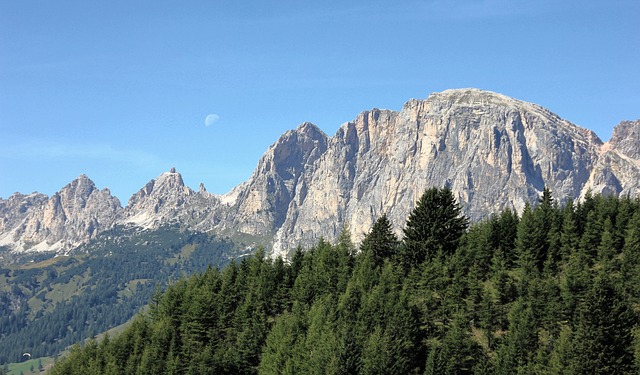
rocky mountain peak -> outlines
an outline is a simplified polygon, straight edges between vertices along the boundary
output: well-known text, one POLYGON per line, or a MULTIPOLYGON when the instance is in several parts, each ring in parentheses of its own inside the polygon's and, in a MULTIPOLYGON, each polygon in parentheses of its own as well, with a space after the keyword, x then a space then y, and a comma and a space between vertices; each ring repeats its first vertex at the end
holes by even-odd
POLYGON ((155 196, 157 197, 169 193, 174 190, 186 192, 188 195, 191 191, 184 184, 181 174, 176 171, 175 168, 171 168, 169 172, 164 172, 155 179, 150 180, 147 184, 131 197, 127 205, 129 207, 137 205, 141 201, 145 199, 145 197, 155 196))
POLYGON ((426 100, 416 99, 408 101, 400 112, 376 109, 363 112, 353 121, 343 124, 328 144, 327 150, 310 169, 311 174, 305 178, 305 194, 297 199, 296 214, 288 217, 277 232, 274 252, 286 256, 288 244, 311 244, 321 236, 331 240, 338 234, 342 225, 347 224, 357 242, 380 215, 386 214, 399 230, 415 202, 426 188, 449 186, 469 217, 475 220, 507 207, 520 211, 527 202, 535 202, 545 186, 550 188, 559 200, 577 196, 588 179, 591 167, 597 159, 601 142, 595 134, 560 118, 542 107, 494 93, 476 89, 460 89, 431 94, 426 100))
POLYGON ((130 198, 125 211, 125 217, 124 222, 134 224, 143 227, 154 227, 166 223, 175 212, 177 210, 187 202, 189 196, 193 195, 195 192, 184 184, 181 174, 176 171, 174 167, 169 171, 163 173, 155 179, 150 180, 147 184, 130 198))
POLYGON ((87 200, 96 189, 94 182, 84 174, 82 174, 64 187, 57 193, 62 196, 65 201, 71 205, 66 208, 73 211, 76 207, 81 208, 85 205, 87 200))
POLYGON ((156 180, 155 187, 157 189, 161 187, 170 189, 175 188, 182 189, 185 185, 181 174, 177 172, 175 168, 171 168, 170 172, 165 172, 160 175, 156 180))
POLYGON ((640 159, 640 119, 635 121, 624 121, 615 127, 613 131, 612 137, 609 143, 610 148, 614 149, 627 156, 636 159, 640 159))
POLYGON ((449 101, 459 105, 472 106, 480 104, 485 105, 489 104, 503 106, 514 106, 523 104, 523 102, 501 94, 475 88, 464 88, 462 89, 454 89, 446 90, 441 92, 433 93, 425 100, 430 101, 449 101))
POLYGON ((307 172, 327 149, 328 136, 312 123, 306 122, 294 129, 285 132, 263 155, 250 179, 234 192, 237 204, 237 214, 233 220, 244 232, 252 234, 273 232, 285 220, 296 191, 300 190, 304 195, 305 185, 300 183, 303 179, 303 174, 307 172))
POLYGON ((640 120, 634 121, 624 121, 614 128, 611 140, 600 147, 600 154, 596 162, 592 167, 590 177, 583 190, 581 197, 585 196, 588 191, 594 194, 615 195, 625 195, 636 196, 640 195, 640 120))
POLYGON ((314 124, 310 122, 304 122, 298 126, 295 131, 300 134, 303 134, 315 139, 326 138, 327 138, 326 134, 319 128, 314 124))
POLYGON ((181 175, 173 168, 153 179, 133 195, 124 209, 105 187, 101 192, 87 176, 81 175, 52 196, 15 194, 6 200, 0 199, 0 245, 9 245, 16 249, 65 249, 117 224, 128 224, 148 229, 174 223, 193 230, 215 233, 253 235, 273 241, 273 253, 285 256, 291 248, 313 244, 321 237, 333 241, 345 224, 349 227, 355 241, 359 241, 381 215, 386 214, 398 233, 416 201, 426 188, 449 186, 468 217, 475 221, 507 207, 521 212, 526 202, 535 202, 546 186, 561 204, 567 197, 578 198, 590 189, 593 193, 640 195, 640 121, 625 121, 616 127, 610 142, 604 144, 593 132, 570 123, 543 107, 491 92, 470 88, 433 93, 425 99, 411 99, 398 111, 373 108, 361 113, 353 120, 342 124, 332 138, 307 121, 284 133, 266 150, 249 179, 222 196, 208 193, 202 184, 196 193, 185 185, 181 175))
POLYGON ((92 238, 101 231, 111 227, 122 209, 119 200, 111 195, 109 189, 98 190, 93 181, 85 175, 81 175, 48 198, 44 195, 34 194, 27 196, 14 196, 16 200, 20 200, 23 214, 18 216, 8 216, 3 221, 15 223, 11 230, 0 235, 0 244, 10 244, 18 250, 61 250, 68 249, 92 238))

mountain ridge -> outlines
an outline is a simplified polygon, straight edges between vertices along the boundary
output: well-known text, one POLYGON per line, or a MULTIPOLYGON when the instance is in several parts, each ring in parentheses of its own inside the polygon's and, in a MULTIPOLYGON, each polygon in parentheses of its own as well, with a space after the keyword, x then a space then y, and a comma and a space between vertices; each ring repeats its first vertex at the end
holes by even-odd
POLYGON ((264 153, 250 177, 227 193, 220 195, 208 193, 202 184, 197 192, 185 185, 180 174, 173 168, 150 181, 130 198, 125 208, 107 189, 100 190, 83 174, 49 198, 40 194, 15 194, 5 200, 0 197, 0 244, 17 251, 36 250, 65 251, 116 225, 152 228, 173 223, 188 229, 216 233, 243 233, 273 243, 273 255, 285 255, 299 244, 307 247, 322 237, 333 241, 346 224, 357 242, 379 216, 385 213, 395 225, 396 232, 422 191, 433 186, 449 186, 467 214, 475 221, 490 212, 508 208, 520 211, 527 202, 534 202, 544 187, 549 187, 559 201, 583 198, 586 192, 638 196, 640 192, 640 121, 623 121, 616 127, 610 140, 604 143, 594 132, 571 123, 541 106, 479 89, 454 89, 407 101, 400 111, 373 109, 361 112, 354 120, 342 124, 331 138, 308 121, 284 133, 264 153))

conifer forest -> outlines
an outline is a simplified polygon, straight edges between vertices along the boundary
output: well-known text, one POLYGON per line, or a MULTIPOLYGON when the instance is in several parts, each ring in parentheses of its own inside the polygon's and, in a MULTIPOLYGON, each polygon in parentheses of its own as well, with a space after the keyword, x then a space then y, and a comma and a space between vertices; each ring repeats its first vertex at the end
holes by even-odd
POLYGON ((507 209, 477 223, 469 224, 448 188, 426 190, 407 219, 400 237, 386 216, 379 217, 361 243, 355 246, 346 227, 334 245, 322 239, 310 249, 299 248, 288 260, 267 258, 263 249, 224 266, 181 278, 151 298, 148 310, 138 315, 123 333, 76 345, 67 356, 59 359, 51 374, 502 374, 638 374, 640 364, 640 200, 588 195, 582 201, 558 205, 546 188, 536 204, 526 205, 522 213, 507 209))

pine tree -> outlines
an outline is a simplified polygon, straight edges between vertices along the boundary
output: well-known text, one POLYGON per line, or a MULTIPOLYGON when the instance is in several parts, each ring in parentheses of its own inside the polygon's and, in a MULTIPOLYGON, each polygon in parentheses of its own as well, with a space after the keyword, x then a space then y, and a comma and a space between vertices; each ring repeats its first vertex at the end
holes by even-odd
POLYGON ((267 337, 265 346, 263 350, 259 367, 259 373, 264 374, 295 374, 300 373, 300 353, 303 352, 304 335, 307 328, 307 310, 300 304, 294 302, 291 313, 285 313, 278 317, 267 337))
POLYGON ((540 229, 537 225, 531 206, 527 203, 523 211, 521 220, 518 225, 518 233, 516 241, 516 248, 518 256, 518 264, 523 273, 523 280, 525 281, 537 275, 542 267, 542 264, 539 263, 541 254, 543 253, 543 236, 540 235, 540 229))
POLYGON ((392 226, 385 213, 384 215, 377 219, 370 231, 365 237, 362 242, 360 248, 363 253, 370 253, 373 257, 374 261, 376 265, 381 265, 385 259, 390 259, 396 254, 399 243, 397 238, 393 231, 392 226))
POLYGON ((591 264, 596 259, 598 251, 598 247, 601 241, 601 231, 602 227, 597 211, 593 210, 588 213, 586 219, 582 236, 580 242, 580 250, 591 260, 591 264))
POLYGON ((448 256, 454 253, 463 234, 466 230, 468 225, 468 219, 461 215, 461 208, 454 198, 450 189, 446 187, 442 189, 434 188, 428 189, 417 202, 407 221, 405 229, 401 257, 401 263, 408 269, 412 268, 435 256, 439 251, 448 256))
POLYGON ((578 320, 576 325, 572 359, 572 363, 576 374, 630 374, 635 371, 634 364, 632 329, 637 322, 637 317, 621 294, 612 284, 608 275, 602 273, 596 277, 592 286, 586 296, 584 304, 580 308, 578 320))
POLYGON ((608 216, 604 221, 602 229, 602 233, 600 243, 598 249, 598 258, 600 262, 602 262, 603 266, 610 270, 617 268, 616 266, 612 264, 615 254, 614 229, 610 218, 608 216))
POLYGON ((455 315, 448 330, 442 342, 442 345, 439 351, 439 362, 440 368, 437 373, 448 374, 460 374, 471 373, 478 360, 483 354, 479 345, 475 342, 471 340, 469 325, 469 320, 463 312, 459 311, 455 315))
MULTIPOLYGON (((475 266, 478 272, 478 277, 482 278, 489 270, 494 253, 495 248, 492 244, 492 222, 488 222, 484 223, 479 223, 470 227, 469 230, 463 238, 463 246, 468 254, 463 254, 469 259, 465 259, 465 266, 475 266)), ((459 251, 455 256, 464 256, 459 251)))
POLYGON ((560 250, 561 258, 566 262, 570 255, 578 248, 579 242, 578 230, 576 222, 574 209, 572 200, 569 200, 563 209, 562 218, 562 225, 560 237, 560 250))
POLYGON ((393 327, 385 329, 378 325, 374 329, 368 338, 363 349, 362 359, 361 374, 401 374, 408 373, 410 369, 411 358, 407 357, 401 342, 402 338, 395 333, 393 327))
POLYGON ((542 271, 545 265, 553 272, 556 264, 559 250, 559 222, 556 207, 550 190, 545 186, 538 205, 535 208, 533 214, 535 222, 536 232, 536 247, 537 253, 535 254, 536 264, 539 271, 542 271))
POLYGON ((566 375, 573 374, 573 370, 571 367, 571 355, 573 342, 572 339, 573 333, 570 327, 566 326, 561 327, 560 334, 550 355, 548 370, 548 373, 552 375, 566 375))
POLYGON ((537 328, 535 314, 531 306, 527 303, 525 299, 520 299, 514 303, 508 320, 510 320, 509 329, 502 344, 496 351, 496 374, 507 375, 514 374, 524 367, 528 366, 534 355, 538 345, 537 328))
POLYGON ((491 244, 497 254, 506 262, 506 266, 511 267, 516 260, 516 256, 515 249, 516 245, 517 231, 519 220, 518 214, 510 209, 505 209, 500 213, 499 217, 495 218, 491 221, 492 225, 492 229, 491 244))
POLYGON ((629 222, 625 238, 623 249, 623 258, 621 268, 622 278, 625 282, 626 289, 636 303, 640 298, 640 210, 634 214, 629 222))

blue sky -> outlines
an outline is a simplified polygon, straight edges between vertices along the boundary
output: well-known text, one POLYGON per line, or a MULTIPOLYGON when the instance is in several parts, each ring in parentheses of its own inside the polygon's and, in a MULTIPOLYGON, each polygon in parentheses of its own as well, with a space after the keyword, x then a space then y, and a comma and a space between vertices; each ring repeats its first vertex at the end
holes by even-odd
POLYGON ((400 109, 407 100, 451 88, 475 87, 500 93, 544 106, 566 119, 594 131, 606 141, 617 122, 640 118, 640 1, 606 1, 438 0, 414 1, 181 1, 0 1, 0 197, 37 191, 50 195, 81 174, 87 174, 99 188, 108 187, 123 203, 148 181, 174 166, 193 189, 202 181, 209 191, 222 194, 248 178, 261 155, 283 132, 309 120, 332 136, 341 123, 354 119, 359 112, 372 108, 400 109))

